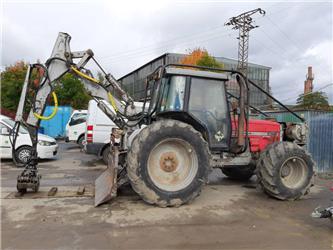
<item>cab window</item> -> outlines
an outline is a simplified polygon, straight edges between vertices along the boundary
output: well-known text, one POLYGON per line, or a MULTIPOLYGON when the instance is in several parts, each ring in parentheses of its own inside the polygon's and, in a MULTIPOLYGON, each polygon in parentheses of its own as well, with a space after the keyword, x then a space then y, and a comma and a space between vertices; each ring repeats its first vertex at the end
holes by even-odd
POLYGON ((208 79, 192 77, 191 82, 189 105, 189 112, 195 117, 203 123, 207 127, 209 135, 210 143, 213 147, 224 147, 223 144, 227 145, 226 143, 229 137, 230 130, 229 127, 228 110, 226 97, 225 92, 225 86, 223 81, 208 79))
POLYGON ((160 109, 161 112, 166 111, 179 111, 183 110, 184 106, 184 98, 186 81, 186 77, 184 76, 172 76, 168 82, 164 86, 162 99, 160 109))

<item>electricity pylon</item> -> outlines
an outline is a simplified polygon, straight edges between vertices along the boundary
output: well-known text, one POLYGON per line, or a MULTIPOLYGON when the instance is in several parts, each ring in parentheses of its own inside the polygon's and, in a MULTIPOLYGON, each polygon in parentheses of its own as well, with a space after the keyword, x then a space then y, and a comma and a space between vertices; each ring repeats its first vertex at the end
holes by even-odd
POLYGON ((238 64, 237 68, 244 74, 247 75, 248 61, 249 36, 249 31, 260 26, 256 25, 253 25, 254 21, 251 16, 256 13, 259 12, 259 14, 264 15, 265 15, 265 11, 260 8, 246 12, 243 13, 235 17, 230 18, 228 22, 224 24, 228 26, 233 25, 232 29, 239 30, 239 37, 236 39, 239 39, 238 50, 238 64))

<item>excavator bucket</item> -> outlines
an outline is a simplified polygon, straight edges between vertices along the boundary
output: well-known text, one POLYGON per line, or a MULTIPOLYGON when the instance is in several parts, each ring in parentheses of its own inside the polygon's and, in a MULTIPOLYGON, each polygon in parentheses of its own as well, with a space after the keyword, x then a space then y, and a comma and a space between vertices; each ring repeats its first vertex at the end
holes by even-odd
POLYGON ((111 146, 110 149, 109 155, 110 155, 107 168, 95 181, 95 199, 94 203, 95 207, 96 207, 111 200, 113 198, 117 196, 117 171, 118 161, 119 151, 118 146, 111 146))

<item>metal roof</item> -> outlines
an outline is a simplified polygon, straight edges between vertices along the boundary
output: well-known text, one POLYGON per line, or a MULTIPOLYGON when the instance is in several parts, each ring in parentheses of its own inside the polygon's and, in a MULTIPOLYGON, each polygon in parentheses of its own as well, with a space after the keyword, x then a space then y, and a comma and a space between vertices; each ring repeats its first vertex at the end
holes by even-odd
MULTIPOLYGON (((176 53, 165 53, 157 57, 141 66, 123 76, 118 79, 118 81, 120 81, 124 78, 136 72, 157 61, 170 55, 171 56, 181 57, 186 56, 186 54, 176 53)), ((218 61, 223 63, 236 64, 237 64, 238 61, 237 60, 224 57, 213 57, 218 61)), ((250 62, 248 63, 249 67, 255 67, 265 69, 271 70, 271 67, 265 66, 259 64, 251 63, 250 62)))
POLYGON ((166 73, 168 74, 177 75, 181 75, 192 76, 209 78, 213 78, 221 80, 228 80, 228 76, 226 74, 213 72, 207 71, 194 70, 178 68, 174 67, 167 67, 166 69, 166 73))

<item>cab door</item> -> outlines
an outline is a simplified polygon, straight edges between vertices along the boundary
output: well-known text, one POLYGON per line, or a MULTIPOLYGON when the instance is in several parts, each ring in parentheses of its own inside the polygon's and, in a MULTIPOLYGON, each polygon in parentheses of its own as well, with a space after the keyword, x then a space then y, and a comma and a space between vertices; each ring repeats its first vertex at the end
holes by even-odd
POLYGON ((205 125, 208 133, 209 145, 212 150, 228 150, 231 136, 231 125, 227 102, 225 87, 225 82, 220 80, 195 77, 191 77, 191 81, 188 108, 188 112, 205 125))
POLYGON ((2 123, 0 123, 0 150, 1 158, 11 158, 12 156, 12 148, 11 143, 9 138, 10 132, 10 131, 9 127, 8 127, 2 123))

